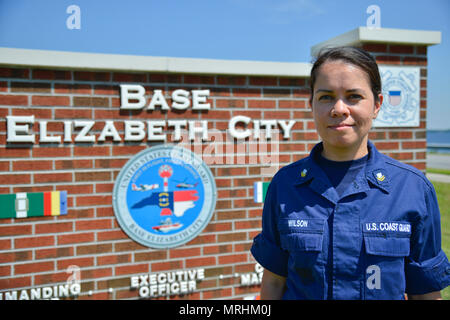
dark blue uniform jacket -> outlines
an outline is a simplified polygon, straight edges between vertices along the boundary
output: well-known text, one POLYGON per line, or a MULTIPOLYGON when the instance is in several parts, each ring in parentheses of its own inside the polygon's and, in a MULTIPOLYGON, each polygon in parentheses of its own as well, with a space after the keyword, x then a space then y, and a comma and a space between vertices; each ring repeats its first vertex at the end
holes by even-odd
POLYGON ((314 147, 310 156, 282 168, 273 178, 266 196, 263 212, 262 231, 254 240, 251 251, 256 260, 265 268, 272 272, 287 278, 284 299, 403 299, 405 294, 422 294, 443 289, 450 284, 450 265, 441 245, 440 214, 433 186, 420 171, 379 153, 371 142, 368 142, 369 156, 366 166, 340 197, 330 183, 326 175, 314 161, 314 153, 323 151, 321 142, 314 147))

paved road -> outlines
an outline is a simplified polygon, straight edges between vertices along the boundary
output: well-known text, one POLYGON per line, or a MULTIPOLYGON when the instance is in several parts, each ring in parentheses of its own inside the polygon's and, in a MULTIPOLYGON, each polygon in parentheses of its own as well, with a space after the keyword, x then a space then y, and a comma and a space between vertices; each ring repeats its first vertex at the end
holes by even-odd
POLYGON ((432 154, 428 153, 427 156, 427 167, 429 168, 442 169, 446 169, 450 170, 450 153, 449 155, 445 154, 432 154))
POLYGON ((439 182, 450 183, 450 175, 438 174, 431 173, 427 173, 426 176, 430 181, 435 181, 439 182))

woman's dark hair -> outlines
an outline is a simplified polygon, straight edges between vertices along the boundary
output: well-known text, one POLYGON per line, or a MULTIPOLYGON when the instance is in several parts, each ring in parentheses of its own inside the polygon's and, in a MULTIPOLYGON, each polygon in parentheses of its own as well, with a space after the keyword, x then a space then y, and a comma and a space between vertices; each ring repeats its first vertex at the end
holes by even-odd
POLYGON ((314 87, 319 67, 324 63, 330 61, 342 61, 358 67, 364 71, 368 76, 371 88, 375 101, 379 100, 378 96, 381 92, 381 80, 377 63, 373 57, 369 53, 362 49, 356 47, 346 46, 341 47, 329 48, 321 49, 312 67, 310 77, 310 84, 311 96, 310 101, 312 101, 314 93, 314 87))

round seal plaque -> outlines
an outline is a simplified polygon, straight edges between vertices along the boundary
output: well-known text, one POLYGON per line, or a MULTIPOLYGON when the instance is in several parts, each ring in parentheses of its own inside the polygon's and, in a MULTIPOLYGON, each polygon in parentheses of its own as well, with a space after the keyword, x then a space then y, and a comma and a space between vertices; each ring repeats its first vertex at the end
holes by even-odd
POLYGON ((113 191, 113 206, 116 217, 120 226, 129 237, 142 245, 158 249, 176 247, 188 242, 197 236, 206 226, 209 222, 215 209, 217 194, 214 178, 206 164, 196 155, 189 150, 174 146, 163 145, 153 147, 142 151, 129 160, 121 170, 116 180, 113 191))

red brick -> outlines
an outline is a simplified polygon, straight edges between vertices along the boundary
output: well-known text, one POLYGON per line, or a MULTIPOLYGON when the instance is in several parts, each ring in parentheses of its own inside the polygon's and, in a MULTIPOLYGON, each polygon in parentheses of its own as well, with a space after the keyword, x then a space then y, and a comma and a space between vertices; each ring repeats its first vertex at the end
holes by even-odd
POLYGON ((1 175, 0 176, 0 185, 23 184, 27 184, 31 183, 31 175, 29 174, 3 174, 1 175))
POLYGON ((28 69, 8 68, 0 68, 0 77, 9 78, 20 78, 25 79, 29 78, 30 74, 29 70, 28 69))
POLYGON ((128 263, 132 262, 132 255, 130 254, 124 254, 118 255, 114 254, 114 255, 101 256, 97 257, 97 265, 106 265, 115 264, 113 265, 119 264, 128 263))
POLYGON ((416 49, 416 53, 419 54, 426 55, 427 53, 427 46, 417 46, 416 49))
POLYGON ((0 97, 0 105, 11 105, 24 106, 28 106, 28 96, 18 95, 5 95, 1 94, 0 97))
POLYGON ((9 226, 0 226, 0 235, 3 237, 21 235, 28 235, 32 233, 32 225, 13 225, 9 226))
POLYGON ((185 75, 184 78, 184 83, 189 84, 214 84, 215 80, 214 81, 214 76, 209 76, 191 75, 185 75))
POLYGON ((427 64, 427 58, 419 57, 404 57, 403 60, 403 64, 408 65, 417 65, 426 66, 427 64))
POLYGON ((27 287, 31 286, 31 280, 32 282, 31 276, 26 276, 28 277, 18 277, 12 278, 0 279, 0 288, 2 288, 2 291, 8 289, 14 289, 23 287, 27 287))
POLYGON ((365 43, 362 45, 362 49, 363 49, 370 52, 387 52, 387 44, 381 43, 365 43))
POLYGON ((245 232, 235 232, 233 233, 229 233, 219 234, 218 237, 218 242, 227 242, 238 241, 242 241, 246 240, 247 236, 245 232))
POLYGON ((70 104, 70 98, 66 96, 32 96, 31 103, 32 105, 41 106, 69 106, 70 104))
POLYGON ((69 266, 74 265, 75 265, 81 268, 86 267, 91 267, 95 265, 93 257, 84 257, 82 258, 75 258, 58 260, 57 263, 57 269, 60 270, 66 270, 69 266))
POLYGON ((304 78, 280 78, 279 81, 279 85, 282 86, 290 86, 297 87, 304 86, 306 81, 305 80, 304 78))
POLYGON ((113 81, 122 82, 136 82, 138 83, 147 82, 147 74, 137 73, 124 73, 117 72, 113 73, 113 81))
POLYGON ((48 160, 43 160, 39 161, 33 160, 28 160, 24 161, 15 161, 11 164, 13 164, 13 171, 32 171, 47 170, 51 170, 53 166, 52 161, 48 160))
POLYGON ((232 90, 232 94, 233 96, 242 97, 260 97, 261 95, 261 89, 239 88, 233 88, 232 90))
POLYGON ((90 232, 88 233, 77 233, 62 235, 57 236, 57 244, 60 245, 72 244, 79 243, 88 242, 92 242, 95 240, 94 233, 90 232))
POLYGON ((179 258, 186 257, 191 257, 200 256, 200 247, 196 248, 182 249, 173 249, 169 251, 169 259, 179 258))
POLYGON ((0 264, 3 263, 8 263, 15 262, 32 260, 33 254, 34 253, 30 250, 26 250, 28 251, 22 251, 6 252, 0 253, 0 264))
POLYGON ((422 171, 426 170, 426 162, 413 162, 415 163, 410 163, 408 164, 414 167, 419 170, 423 170, 422 171))
POLYGON ((398 56, 389 56, 383 55, 381 56, 376 56, 376 62, 379 64, 400 64, 401 60, 402 59, 398 56))
POLYGON ((413 158, 413 153, 411 152, 400 152, 396 153, 389 153, 388 155, 393 158, 400 161, 405 160, 412 160, 413 158))
POLYGON ((85 109, 78 108, 74 109, 56 109, 54 110, 55 114, 54 119, 91 119, 92 115, 92 110, 90 109, 85 109))
POLYGON ((32 156, 33 158, 38 157, 67 157, 71 155, 71 150, 68 148, 55 147, 39 146, 40 147, 34 146, 32 150, 32 156))
POLYGON ((55 269, 55 264, 52 260, 47 262, 36 262, 23 264, 15 265, 14 268, 14 274, 16 275, 20 274, 33 273, 49 271, 51 271, 55 269))
POLYGON ((56 83, 54 86, 54 92, 57 94, 66 94, 64 93, 71 94, 92 94, 92 88, 90 84, 71 84, 61 83, 63 84, 56 83))
POLYGON ((56 170, 73 169, 84 169, 93 168, 93 160, 56 160, 55 163, 55 168, 56 170))
POLYGON ((279 119, 290 120, 290 111, 264 111, 264 119, 279 119))
POLYGON ((151 252, 137 252, 134 254, 135 260, 133 261, 138 262, 144 261, 163 260, 167 260, 167 255, 169 254, 165 251, 155 251, 151 252))
POLYGON ((388 133, 390 139, 412 139, 413 137, 413 135, 411 131, 393 131, 388 133))
POLYGON ((148 147, 146 146, 134 146, 127 145, 123 146, 113 146, 112 150, 112 154, 113 156, 126 155, 133 155, 137 153, 146 148, 148 147))
POLYGON ((215 257, 203 257, 199 258, 196 258, 186 259, 186 268, 193 268, 201 266, 215 265, 216 264, 216 260, 215 257))
POLYGON ((22 92, 41 93, 51 93, 51 87, 50 83, 45 83, 25 82, 11 82, 11 87, 10 85, 11 92, 22 92))
POLYGON ((240 263, 249 261, 248 260, 248 254, 244 253, 246 254, 235 254, 223 256, 219 256, 218 258, 218 262, 220 265, 225 264, 240 263))
POLYGON ((93 193, 93 185, 88 184, 76 185, 69 185, 65 184, 67 185, 56 186, 56 190, 61 191, 68 191, 66 192, 70 195, 83 194, 89 194, 93 193))
POLYGON ((422 148, 425 149, 426 147, 426 141, 403 141, 402 144, 402 148, 407 149, 418 149, 422 148))
POLYGON ((42 285, 46 284, 53 285, 56 283, 61 282, 66 282, 70 274, 66 273, 66 269, 62 272, 54 272, 46 274, 42 274, 34 275, 34 285, 42 285))
POLYGON ((71 80, 72 76, 70 71, 49 70, 39 69, 34 69, 32 72, 32 78, 34 79, 55 80, 71 80))
POLYGON ((66 232, 74 230, 73 229, 73 223, 71 222, 64 222, 60 223, 54 223, 36 224, 35 227, 35 233, 37 234, 52 233, 66 232))
POLYGON ((399 142, 383 142, 378 141, 374 142, 377 149, 382 150, 398 150, 399 148, 399 142))
POLYGON ((84 71, 80 71, 78 72, 74 72, 74 80, 85 81, 111 81, 111 73, 107 72, 94 72, 84 71))
POLYGON ((203 246, 203 254, 212 254, 229 253, 233 252, 233 246, 232 244, 229 244, 225 245, 219 245, 207 246, 203 246))
POLYGON ((202 293, 202 299, 208 300, 211 299, 218 299, 232 296, 232 288, 227 288, 223 289, 220 289, 204 291, 202 293))
MULTIPOLYGON (((111 228, 111 219, 99 219, 94 220, 90 219, 92 220, 78 221, 75 222, 75 226, 77 231, 86 230, 90 230, 107 229, 111 228)), ((111 196, 107 196, 109 200, 109 203, 113 202, 112 201, 111 196)), ((77 201, 77 205, 79 205, 78 202, 78 196, 77 201)), ((101 203, 98 204, 101 205, 101 203)))
POLYGON ((389 44, 389 52, 392 53, 397 53, 410 54, 414 53, 414 46, 406 45, 395 45, 391 44, 390 46, 389 44))
POLYGON ((310 97, 310 90, 311 89, 303 87, 305 88, 293 89, 292 93, 293 97, 298 98, 302 98, 309 99, 310 97))
POLYGON ((251 108, 264 108, 274 109, 276 106, 276 101, 274 100, 248 100, 248 107, 251 108))
POLYGON ((55 244, 54 236, 45 236, 39 237, 33 236, 35 237, 28 238, 24 238, 14 239, 14 246, 16 249, 23 248, 39 247, 46 246, 51 246, 55 244))
POLYGON ((57 173, 53 172, 55 173, 50 173, 34 174, 34 183, 40 183, 59 182, 71 182, 72 180, 72 173, 68 172, 69 173, 57 173))
POLYGON ((0 277, 12 276, 11 275, 11 266, 1 266, 0 264, 0 277))
POLYGON ((100 232, 100 230, 97 234, 97 241, 104 241, 117 240, 128 239, 128 236, 121 230, 115 230, 113 231, 106 231, 100 232))
POLYGON ((39 260, 40 259, 46 259, 59 258, 69 256, 73 256, 73 247, 56 247, 58 248, 53 248, 45 249, 35 250, 35 259, 39 260))
POLYGON ((232 223, 230 222, 218 223, 210 222, 205 228, 203 232, 212 232, 231 231, 232 229, 232 223))
POLYGON ((251 76, 250 78, 249 76, 249 83, 250 85, 261 86, 277 86, 277 78, 271 77, 255 77, 251 76))
MULTIPOLYGON (((16 109, 12 110, 12 115, 19 116, 25 116, 34 115, 36 119, 50 119, 51 117, 51 110, 47 109, 46 109, 45 109, 25 108, 27 109, 16 109)), ((39 132, 39 125, 40 124, 36 123, 36 127, 34 130, 35 132, 39 132)))
POLYGON ((81 279, 94 279, 107 277, 111 277, 112 275, 112 268, 96 268, 98 269, 85 270, 81 269, 81 273, 80 275, 81 279))
POLYGON ((111 179, 111 172, 106 172, 108 171, 102 172, 91 172, 87 171, 89 172, 75 172, 75 181, 110 181, 111 179))
POLYGON ((279 103, 279 107, 280 109, 285 108, 299 109, 303 109, 307 108, 307 102, 304 100, 281 100, 277 103, 279 103))
POLYGON ((218 76, 217 79, 217 83, 221 85, 244 86, 246 84, 246 80, 247 78, 243 76, 218 76))
POLYGON ((110 103, 109 98, 99 97, 73 97, 73 106, 76 107, 109 107, 110 103))
POLYGON ((150 272, 156 272, 170 270, 182 269, 183 267, 183 261, 181 260, 170 260, 172 261, 160 262, 156 262, 151 264, 150 272))
POLYGON ((293 118, 296 119, 313 119, 313 115, 312 111, 294 111, 294 115, 293 118))
POLYGON ((90 156, 109 156, 110 154, 110 147, 108 146, 93 146, 89 143, 84 146, 75 146, 73 151, 75 157, 90 156))
POLYGON ((120 95, 120 87, 117 85, 95 85, 94 88, 94 94, 97 95, 116 95, 116 96, 120 95))
POLYGON ((0 239, 0 250, 10 250, 11 248, 11 240, 9 239, 0 239))
POLYGON ((78 255, 92 255, 97 254, 108 253, 112 252, 112 244, 110 243, 107 243, 103 244, 97 244, 91 245, 77 246, 76 253, 78 255))

